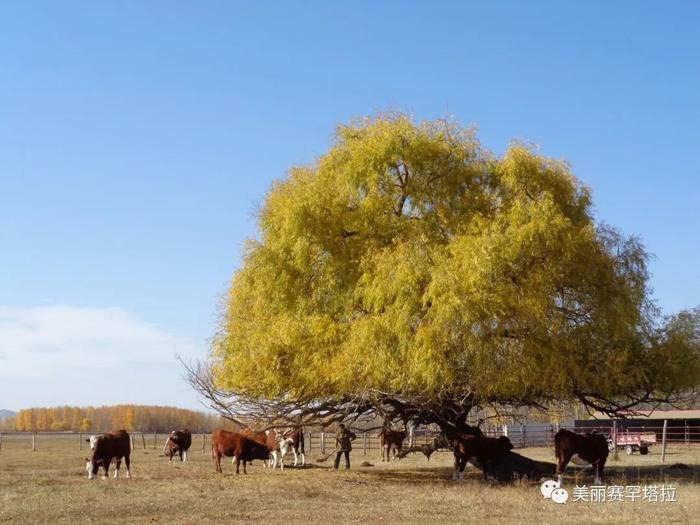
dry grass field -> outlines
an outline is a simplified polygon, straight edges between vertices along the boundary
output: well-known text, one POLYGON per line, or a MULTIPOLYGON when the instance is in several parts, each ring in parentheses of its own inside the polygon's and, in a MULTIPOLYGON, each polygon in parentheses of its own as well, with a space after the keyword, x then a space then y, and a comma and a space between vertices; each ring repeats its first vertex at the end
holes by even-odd
MULTIPOLYGON (((43 438, 35 453, 26 438, 5 437, 0 454, 0 523, 26 524, 43 523, 144 523, 191 524, 256 522, 275 523, 466 523, 571 524, 638 523, 697 523, 700 512, 700 448, 672 447, 665 467, 661 467, 659 447, 646 456, 622 456, 616 461, 610 461, 606 482, 619 485, 672 484, 677 487, 677 502, 628 501, 599 503, 571 502, 561 506, 542 498, 538 483, 505 486, 482 482, 480 474, 471 467, 464 482, 451 482, 451 453, 437 453, 429 463, 422 455, 412 455, 402 461, 382 464, 374 453, 363 458, 361 450, 353 453, 352 471, 333 471, 329 461, 270 473, 259 461, 248 469, 248 475, 237 475, 228 461, 223 476, 215 474, 209 453, 203 454, 195 441, 188 464, 170 463, 157 450, 137 448, 132 455, 132 479, 87 480, 84 470, 86 450, 78 450, 76 438, 43 438), (672 463, 686 463, 691 469, 669 469, 672 463), (367 459, 374 467, 359 467, 367 459)), ((570 490, 576 482, 591 484, 591 471, 570 469, 567 483, 570 490)), ((530 449, 516 451, 535 459, 553 461, 552 449, 530 449)), ((319 455, 316 451, 307 458, 315 461, 319 455)))

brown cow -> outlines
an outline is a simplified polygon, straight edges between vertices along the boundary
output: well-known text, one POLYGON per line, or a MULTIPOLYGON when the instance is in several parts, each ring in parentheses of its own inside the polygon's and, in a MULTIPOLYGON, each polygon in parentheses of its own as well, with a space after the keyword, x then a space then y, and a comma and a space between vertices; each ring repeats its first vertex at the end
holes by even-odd
POLYGON ((462 480, 464 477, 464 471, 467 461, 482 469, 484 475, 484 479, 487 480, 487 470, 491 467, 505 456, 513 447, 508 437, 504 436, 497 438, 491 438, 470 434, 462 433, 456 435, 454 439, 454 455, 455 459, 453 477, 454 480, 462 480))
POLYGON ((386 461, 390 461, 390 456, 393 460, 401 453, 404 441, 407 435, 406 431, 391 430, 385 423, 382 427, 379 437, 381 453, 381 461, 384 461, 386 456, 386 461), (393 451, 393 456, 391 455, 393 451))
POLYGON ((126 466, 127 478, 130 478, 130 460, 131 444, 129 435, 124 429, 119 431, 98 436, 93 440, 94 446, 91 460, 86 457, 86 470, 88 473, 88 479, 93 479, 97 474, 100 465, 102 466, 105 474, 102 479, 107 479, 109 467, 113 459, 116 459, 116 468, 114 476, 117 479, 121 463, 123 457, 126 466))
POLYGON ((580 465, 593 465, 596 485, 602 485, 603 471, 609 452, 607 440, 602 434, 592 433, 578 434, 561 428, 554 437, 555 447, 555 455, 557 459, 557 465, 558 485, 562 487, 564 472, 569 461, 571 460, 580 465))
POLYGON ((246 475, 246 463, 256 459, 267 460, 272 452, 267 446, 247 437, 235 432, 231 432, 221 429, 217 429, 212 432, 212 454, 217 472, 222 473, 221 462, 221 456, 233 457, 236 465, 236 474, 239 474, 240 461, 243 461, 244 471, 246 475))
POLYGON ((163 450, 166 456, 169 456, 171 462, 174 455, 179 455, 181 462, 187 461, 187 452, 191 446, 192 440, 191 432, 187 429, 183 430, 176 430, 172 431, 166 440, 163 450))

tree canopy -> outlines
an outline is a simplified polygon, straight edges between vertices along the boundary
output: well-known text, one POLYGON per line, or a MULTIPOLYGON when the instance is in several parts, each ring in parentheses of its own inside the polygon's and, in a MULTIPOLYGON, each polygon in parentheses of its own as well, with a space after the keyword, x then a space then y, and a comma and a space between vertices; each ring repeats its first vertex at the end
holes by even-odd
POLYGON ((234 275, 209 364, 209 391, 228 399, 218 405, 232 411, 259 411, 276 418, 283 412, 317 418, 373 412, 447 426, 462 422, 472 408, 488 406, 539 406, 556 401, 577 400, 592 408, 614 413, 642 402, 669 401, 694 391, 700 377, 698 311, 682 313, 663 323, 649 293, 646 251, 640 241, 594 220, 590 190, 574 177, 566 163, 542 156, 529 146, 514 142, 501 158, 483 149, 472 130, 444 120, 416 123, 406 115, 381 115, 340 126, 332 147, 312 165, 293 167, 285 179, 272 184, 259 216, 259 238, 249 241, 241 267, 234 275))

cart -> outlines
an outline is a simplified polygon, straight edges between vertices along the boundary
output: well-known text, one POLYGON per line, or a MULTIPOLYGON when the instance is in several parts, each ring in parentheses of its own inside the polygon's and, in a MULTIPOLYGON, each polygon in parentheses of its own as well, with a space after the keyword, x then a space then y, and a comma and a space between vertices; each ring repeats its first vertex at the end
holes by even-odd
POLYGON ((644 455, 648 454, 649 447, 657 443, 655 432, 639 433, 617 432, 616 441, 613 445, 613 438, 609 438, 608 441, 609 450, 614 451, 616 447, 619 449, 624 449, 627 455, 631 455, 638 450, 640 454, 644 455))

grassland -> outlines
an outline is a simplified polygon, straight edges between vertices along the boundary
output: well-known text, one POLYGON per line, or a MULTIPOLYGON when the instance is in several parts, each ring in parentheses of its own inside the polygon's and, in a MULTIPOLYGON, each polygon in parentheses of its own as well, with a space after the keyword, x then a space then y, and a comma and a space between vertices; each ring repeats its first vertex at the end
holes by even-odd
MULTIPOLYGON (((224 466, 224 475, 216 475, 208 452, 203 454, 196 440, 188 464, 170 463, 157 450, 137 448, 132 455, 132 479, 87 480, 84 470, 86 450, 79 450, 75 438, 42 438, 35 453, 26 438, 5 438, 0 455, 0 523, 24 524, 45 523, 144 523, 193 524, 259 522, 274 523, 455 523, 596 524, 697 523, 700 512, 700 448, 672 447, 663 467, 658 448, 647 456, 622 456, 607 469, 607 483, 625 485, 672 484, 677 487, 677 502, 630 501, 598 503, 570 502, 561 506, 541 498, 538 484, 523 483, 507 486, 482 482, 479 472, 472 470, 463 482, 451 482, 451 454, 438 452, 429 462, 421 455, 412 455, 402 461, 382 464, 374 454, 363 457, 361 451, 354 451, 352 471, 333 471, 329 462, 271 473, 258 462, 237 477, 229 461, 224 466), (669 469, 672 463, 686 463, 690 469, 669 469), (360 467, 361 461, 370 461, 374 467, 360 467)), ((567 485, 592 483, 591 471, 570 469, 567 485)), ((524 449, 517 452, 539 460, 553 461, 551 449, 524 449)), ((320 454, 314 451, 308 458, 314 461, 320 454)))

